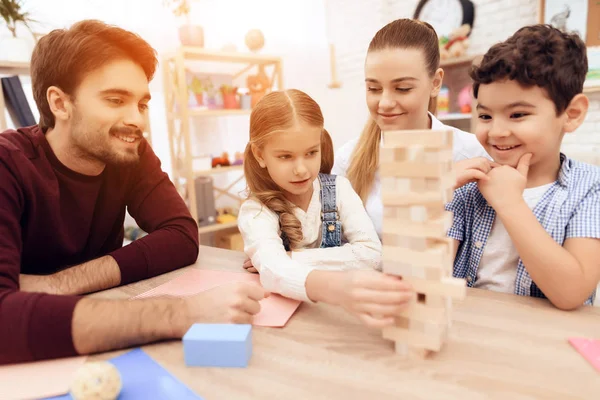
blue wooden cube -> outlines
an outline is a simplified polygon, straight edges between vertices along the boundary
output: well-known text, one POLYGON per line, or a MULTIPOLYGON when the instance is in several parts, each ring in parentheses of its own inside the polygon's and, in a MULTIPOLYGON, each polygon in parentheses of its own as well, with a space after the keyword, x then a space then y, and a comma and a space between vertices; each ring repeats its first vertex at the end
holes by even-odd
POLYGON ((249 324, 194 324, 186 333, 183 338, 184 358, 187 366, 222 367, 247 367, 249 361, 252 353, 252 326, 249 324))

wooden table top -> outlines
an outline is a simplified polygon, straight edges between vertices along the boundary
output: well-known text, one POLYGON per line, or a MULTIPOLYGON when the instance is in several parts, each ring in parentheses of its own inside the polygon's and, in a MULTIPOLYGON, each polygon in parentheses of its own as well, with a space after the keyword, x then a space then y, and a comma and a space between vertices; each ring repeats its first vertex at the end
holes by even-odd
MULTIPOLYGON (((600 375, 566 340, 573 336, 600 338, 600 308, 588 306, 569 313, 555 309, 548 301, 468 288, 466 300, 453 305, 453 322, 448 341, 440 352, 425 360, 401 360, 394 352, 393 343, 383 339, 380 331, 365 327, 354 317, 339 308, 322 304, 311 305, 303 303, 284 328, 253 327, 253 354, 248 368, 189 368, 184 365, 182 341, 171 341, 142 346, 149 355, 206 400, 219 399, 416 399, 600 399, 600 375)), ((209 247, 201 247, 198 262, 186 268, 194 268, 242 271, 243 253, 209 247)), ((129 298, 155 287, 182 273, 183 269, 151 279, 91 295, 102 298, 129 298)), ((108 359, 124 352, 120 351, 91 356, 90 361, 108 359)))

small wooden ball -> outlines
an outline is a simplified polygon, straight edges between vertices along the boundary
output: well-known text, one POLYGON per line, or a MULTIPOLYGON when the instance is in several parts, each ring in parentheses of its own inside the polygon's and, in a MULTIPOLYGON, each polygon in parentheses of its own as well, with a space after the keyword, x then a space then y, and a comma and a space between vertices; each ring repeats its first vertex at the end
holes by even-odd
POLYGON ((263 33, 257 29, 252 29, 246 34, 245 39, 245 43, 251 51, 256 52, 263 48, 265 42, 263 33))
POLYGON ((121 376, 117 368, 112 364, 108 362, 92 362, 84 364, 76 373, 70 389, 70 393, 74 400, 116 400, 121 392, 122 386, 121 376))

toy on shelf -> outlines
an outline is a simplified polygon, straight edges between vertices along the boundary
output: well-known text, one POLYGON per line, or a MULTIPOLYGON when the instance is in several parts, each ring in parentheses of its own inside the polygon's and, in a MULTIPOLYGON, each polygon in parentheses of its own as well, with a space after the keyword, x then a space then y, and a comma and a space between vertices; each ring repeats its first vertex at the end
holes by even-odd
POLYGON ((247 32, 245 39, 245 43, 249 50, 253 52, 257 52, 263 48, 265 42, 263 32, 257 29, 252 29, 247 32))
POLYGON ((183 342, 184 358, 186 366, 215 367, 235 367, 240 368, 247 367, 252 355, 252 326, 249 324, 204 324, 196 323, 187 331, 182 340, 183 342))
POLYGON ((437 111, 438 115, 443 115, 448 114, 449 110, 449 90, 447 86, 443 85, 441 88, 439 93, 437 97, 437 111))
POLYGON ((440 58, 443 60, 451 58, 456 58, 465 55, 467 49, 469 45, 469 41, 468 36, 471 30, 471 26, 467 24, 463 24, 452 32, 448 37, 440 37, 440 58))
POLYGON ((237 166, 238 165, 243 165, 244 155, 242 152, 235 152, 234 156, 234 160, 231 165, 237 166))
POLYGON ((216 168, 220 166, 230 166, 229 155, 227 152, 223 152, 221 156, 219 157, 213 157, 212 160, 212 168, 216 168))
POLYGON ((247 84, 251 97, 251 107, 254 108, 258 102, 267 92, 271 86, 271 82, 269 78, 266 74, 263 66, 260 66, 257 75, 249 75, 247 78, 247 84))
POLYGON ((467 85, 459 92, 458 99, 458 103, 460 108, 460 112, 466 114, 471 113, 472 109, 472 103, 473 99, 472 94, 472 85, 467 85))
POLYGON ((233 86, 227 85, 221 85, 220 90, 223 100, 223 109, 239 109, 239 105, 237 97, 237 92, 238 88, 233 86))
POLYGON ((217 217, 216 219, 217 223, 226 223, 235 222, 237 219, 237 213, 234 213, 233 209, 232 209, 228 207, 223 207, 225 208, 221 208, 217 209, 217 217))
POLYGON ((395 326, 383 329, 383 337, 395 342, 396 352, 404 356, 426 356, 432 351, 439 351, 446 340, 451 321, 451 300, 464 298, 466 291, 465 280, 452 277, 453 259, 453 240, 447 237, 447 231, 452 223, 452 213, 445 211, 444 205, 452 199, 454 179, 452 169, 452 130, 433 130, 425 131, 413 130, 384 132, 384 145, 380 154, 380 172, 382 179, 383 225, 382 235, 383 249, 383 272, 400 276, 416 290, 417 297, 406 309, 397 316, 395 326))
POLYGON ((194 94, 196 101, 196 105, 199 106, 203 106, 204 104, 204 93, 205 89, 202 80, 195 76, 193 76, 191 82, 189 86, 190 91, 194 94))

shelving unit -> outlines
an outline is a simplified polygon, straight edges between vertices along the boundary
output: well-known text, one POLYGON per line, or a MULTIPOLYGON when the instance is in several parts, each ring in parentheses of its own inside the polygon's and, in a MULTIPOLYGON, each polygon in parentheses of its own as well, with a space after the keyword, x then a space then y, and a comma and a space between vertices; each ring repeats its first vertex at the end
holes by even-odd
MULTIPOLYGON (((225 187, 214 187, 215 201, 223 195, 241 201, 238 195, 231 193, 231 189, 243 179, 243 166, 220 167, 207 170, 198 170, 194 168, 194 160, 200 158, 192 153, 191 124, 192 118, 216 117, 249 116, 252 111, 247 109, 203 109, 190 106, 186 73, 187 69, 196 73, 223 75, 223 69, 235 70, 230 74, 234 81, 260 68, 273 70, 269 76, 270 90, 283 88, 282 62, 280 57, 248 53, 227 52, 191 47, 180 47, 176 52, 165 57, 162 64, 170 150, 172 165, 173 181, 180 194, 187 204, 194 219, 198 220, 197 199, 194 181, 196 177, 234 172, 239 172, 240 176, 225 187)), ((232 230, 238 226, 234 223, 224 223, 200 227, 200 234, 212 233, 222 230, 232 230)))
POLYGON ((443 84, 448 87, 449 93, 449 113, 437 115, 438 119, 445 124, 454 126, 467 132, 472 132, 472 128, 476 122, 475 103, 474 98, 472 102, 472 109, 471 113, 462 113, 459 108, 458 101, 458 96, 461 90, 466 86, 472 83, 469 73, 471 66, 483 57, 480 55, 468 55, 457 58, 442 60, 439 65, 444 71, 444 75, 443 84))

